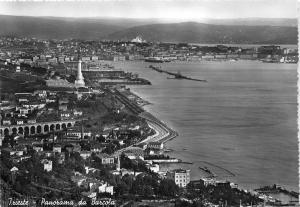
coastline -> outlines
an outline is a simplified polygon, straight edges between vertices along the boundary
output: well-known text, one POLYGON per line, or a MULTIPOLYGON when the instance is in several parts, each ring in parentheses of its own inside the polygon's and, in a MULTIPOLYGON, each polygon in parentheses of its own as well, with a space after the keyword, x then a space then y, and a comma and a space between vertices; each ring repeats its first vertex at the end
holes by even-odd
POLYGON ((140 143, 147 143, 151 141, 158 142, 162 142, 164 143, 178 136, 178 132, 175 131, 169 127, 167 125, 157 118, 150 113, 145 111, 146 112, 143 112, 138 116, 144 118, 147 122, 150 128, 151 128, 156 131, 155 135, 153 135, 141 141, 140 143))
MULTIPOLYGON (((164 123, 149 112, 145 111, 142 107, 135 103, 130 101, 130 100, 119 92, 115 93, 117 99, 123 103, 126 107, 139 117, 145 119, 149 126, 149 127, 155 131, 155 134, 150 136, 145 139, 130 146, 123 148, 119 150, 114 153, 115 155, 119 155, 123 152, 130 149, 135 148, 133 147, 142 143, 157 142, 162 142, 164 143, 178 136, 178 132, 177 132, 169 127, 164 123)), ((136 96, 139 97, 136 94, 132 93, 136 96)), ((111 93, 113 92, 107 91, 111 93)))
MULTIPOLYGON (((116 99, 117 99, 124 104, 127 108, 129 110, 134 114, 139 117, 145 119, 149 127, 155 131, 155 134, 147 137, 147 138, 127 147, 121 149, 115 152, 116 156, 127 150, 131 149, 137 145, 142 144, 140 143, 159 142, 166 143, 166 142, 171 140, 175 138, 179 135, 178 132, 177 132, 168 126, 149 112, 144 109, 143 106, 141 106, 137 103, 130 100, 123 94, 120 91, 116 90, 113 91, 107 90, 107 92, 113 95, 114 94, 116 99)), ((148 102, 131 91, 130 93, 141 100, 145 102, 148 102)))
MULTIPOLYGON (((219 72, 219 65, 221 64, 217 64, 216 67, 209 67, 212 65, 214 66, 215 64, 210 64, 210 63, 202 65, 199 65, 200 69, 198 67, 198 63, 194 62, 187 62, 183 63, 180 63, 177 67, 177 63, 171 66, 175 69, 173 71, 180 70, 180 68, 184 68, 191 74, 200 74, 200 71, 198 72, 201 68, 201 75, 210 78, 208 79, 214 81, 218 81, 218 83, 216 86, 220 87, 218 86, 219 82, 223 84, 224 80, 228 80, 226 75, 222 68, 219 72), (224 78, 220 79, 219 78, 215 78, 215 74, 211 74, 208 70, 207 68, 212 69, 210 68, 216 69, 217 72, 223 75, 225 74, 224 78), (193 65, 190 68, 189 65, 193 65), (185 65, 187 64, 188 66, 185 65)), ((143 89, 141 89, 138 87, 130 87, 131 92, 132 92, 143 98, 150 101, 156 105, 156 99, 152 100, 153 97, 158 97, 160 101, 164 100, 162 99, 165 94, 160 94, 164 92, 165 92, 169 93, 171 87, 172 87, 177 84, 173 83, 175 82, 168 81, 168 85, 167 83, 168 89, 162 88, 164 91, 157 95, 155 91, 156 87, 140 87, 143 89)), ((157 85, 162 86, 164 87, 165 77, 159 77, 159 73, 155 76, 154 77, 152 73, 153 72, 148 72, 144 63, 138 64, 133 63, 131 64, 125 65, 122 67, 131 68, 133 72, 137 72, 141 70, 140 68, 143 68, 144 73, 145 71, 144 77, 148 78, 153 76, 153 85, 157 85)), ((245 181, 245 179, 251 179, 250 176, 242 176, 238 178, 233 178, 232 181, 236 183, 241 187, 245 189, 254 189, 263 185, 267 185, 278 182, 274 181, 271 183, 265 182, 261 182, 261 180, 257 179, 253 182, 248 180, 245 181), (256 184, 255 182, 259 183, 261 184, 256 184), (238 181, 242 180, 242 182, 238 181)), ((152 106, 148 108, 149 107, 144 108, 144 111, 148 112, 160 118, 162 123, 163 122, 164 122, 165 117, 169 117, 173 120, 174 116, 166 114, 167 113, 172 113, 172 111, 167 108, 168 104, 164 105, 160 105, 160 102, 157 107, 152 106), (162 116, 157 109, 158 109, 162 109, 162 116)), ((159 130, 163 130, 163 133, 167 133, 164 128, 164 125, 159 125, 157 126, 155 122, 151 121, 150 123, 147 119, 147 123, 148 122, 150 127, 154 129, 157 133, 156 135, 150 136, 145 141, 141 140, 142 143, 146 143, 152 141, 159 140, 165 142, 169 141, 171 139, 163 139, 169 135, 162 135, 159 130)), ((238 63, 234 62, 228 62, 226 66, 231 69, 229 72, 237 71, 241 71, 237 68, 240 67, 240 63, 242 64, 246 64, 246 69, 251 66, 252 68, 252 62, 256 67, 261 68, 260 66, 265 67, 265 64, 257 61, 239 61, 238 63), (260 64, 264 64, 263 66, 260 64)), ((194 156, 195 155, 190 153, 193 153, 183 151, 181 154, 176 155, 178 151, 172 152, 171 156, 181 158, 179 159, 185 160, 189 160, 189 158, 194 156)), ((236 175, 236 177, 241 176, 236 172, 239 172, 239 168, 237 171, 235 168, 229 168, 233 165, 230 162, 228 166, 227 167, 226 163, 219 163, 212 159, 211 162, 226 169, 231 169, 236 175)), ((231 148, 227 147, 229 148, 223 147, 221 145, 220 150, 217 149, 216 151, 228 151, 228 154, 224 154, 226 155, 230 154, 229 153, 233 155, 238 154, 238 148, 233 147, 231 148)), ((281 70, 281 66, 273 64, 269 64, 267 68, 271 68, 275 67, 276 68, 271 70, 281 70)), ((291 189, 295 189, 293 186, 288 183, 286 184, 282 182, 284 186, 286 186, 291 189), (292 186, 291 188, 289 187, 292 186)), ((177 140, 173 143, 181 144, 185 142, 184 141, 180 139, 176 139, 177 140)), ((290 66, 288 67, 283 69, 287 69, 285 73, 283 74, 289 75, 290 71, 290 66)), ((208 100, 215 97, 211 95, 204 94, 204 97, 208 97, 209 98, 205 100, 208 100)), ((224 175, 224 177, 227 175, 225 171, 224 174, 222 170, 218 168, 215 172, 222 171, 220 174, 224 175)), ((179 84, 183 84, 188 86, 189 87, 190 85, 194 86, 193 84, 189 84, 189 82, 185 82, 181 81, 183 82, 179 84)), ((258 87, 253 87, 258 89, 265 86, 267 84, 261 84, 263 85, 258 85, 258 87)), ((216 109, 214 108, 220 105, 218 104, 212 104, 212 109, 216 109)), ((182 130, 181 126, 178 126, 181 132, 184 134, 185 132, 186 131, 182 130)), ((265 78, 260 78, 262 79, 260 79, 256 80, 259 84, 261 80, 265 80, 265 78)), ((196 162, 196 164, 199 160, 202 160, 201 158, 195 158, 196 162)), ((165 68, 169 68, 172 67, 168 64, 166 64, 165 68)), ((243 85, 241 86, 247 85, 247 81, 246 84, 240 84, 239 81, 237 85, 243 85)), ((206 88, 203 89, 204 92, 208 91, 210 91, 206 88)), ((242 76, 237 78, 243 79, 241 78, 244 78, 243 74, 241 74, 242 76)), ((188 96, 192 94, 188 93, 185 97, 189 98, 188 96)), ((181 149, 179 145, 178 149, 181 153, 182 147, 181 149)), ((177 98, 177 96, 172 96, 171 95, 172 101, 174 97, 177 98)), ((216 98, 216 100, 222 100, 222 96, 221 98, 216 98)), ((267 79, 268 82, 269 80, 272 84, 272 79, 267 79)), ((256 71, 250 73, 255 75, 256 71)), ((191 148, 193 151, 195 147, 192 146, 191 148)), ((204 130, 208 127, 204 126, 203 128, 204 130)), ((207 161, 207 159, 203 157, 203 161, 204 160, 207 161)), ((253 159, 247 159, 247 161, 251 161, 253 159)), ((209 130, 208 132, 204 132, 210 135, 209 130)), ((208 142, 212 143, 211 138, 208 142)), ((264 92, 263 94, 267 95, 269 94, 264 92)), ((143 116, 144 112, 139 115, 143 116)), ((272 75, 272 78, 277 78, 277 76, 273 77, 272 75)), ((228 86, 227 82, 225 82, 226 84, 224 85, 228 86)), ((205 104, 209 101, 204 101, 205 104)), ((170 147, 174 146, 171 143, 170 147)), ((269 73, 270 70, 265 71, 269 73)), ((168 98, 166 102, 167 104, 168 102, 168 98)), ((241 101, 242 104, 245 101, 241 101)), ((205 108, 207 106, 205 105, 203 104, 205 108)), ((182 122, 176 122, 177 124, 182 122)), ((195 171, 196 174, 199 171, 195 171)), ((240 104, 241 103, 237 103, 236 105, 240 104)), ((204 149, 203 153, 206 152, 204 149)), ((236 164, 232 166, 235 167, 236 164)), ((230 143, 230 142, 229 143, 228 141, 228 146, 230 143)), ((196 157, 198 155, 196 154, 195 154, 196 157)), ((240 92, 239 90, 236 92, 240 92)), ((233 140, 229 139, 229 141, 233 140)), ((232 95, 236 96, 235 94, 232 95)), ((213 169, 211 170, 214 170, 214 166, 213 169)), ((194 104, 191 105, 194 106, 194 104)), ((243 172, 243 170, 240 171, 243 172)), ((257 93, 253 94, 254 95, 257 93)), ((189 112, 191 111, 186 111, 189 112)), ((166 120, 167 121, 170 119, 166 120)), ((238 130, 237 133, 239 132, 238 130)), ((169 142, 172 143, 174 142, 169 142)), ((202 164, 205 165, 207 164, 202 164)))
MULTIPOLYGON (((107 90, 108 93, 114 94, 116 98, 126 106, 128 110, 129 110, 134 114, 141 118, 145 119, 148 123, 149 127, 155 130, 155 134, 135 144, 136 145, 140 144, 141 143, 146 143, 152 141, 154 141, 158 142, 159 141, 164 143, 178 136, 178 133, 174 130, 172 129, 164 123, 149 112, 146 111, 143 107, 138 105, 137 103, 133 102, 130 100, 123 94, 117 90, 114 91, 114 92, 107 90)), ((138 99, 143 100, 139 96, 132 92, 131 93, 135 96, 140 98, 138 99)))
MULTIPOLYGON (((144 112, 140 113, 138 116, 145 118, 150 128, 154 129, 156 133, 155 134, 155 135, 150 136, 144 140, 138 143, 147 143, 153 141, 161 141, 164 143, 178 136, 178 133, 175 137, 169 134, 175 131, 169 127, 160 120, 153 115, 151 114, 151 110, 149 111, 144 109, 144 112)), ((246 190, 250 192, 254 192, 255 187, 249 187, 242 184, 234 179, 232 182, 236 183, 239 187, 239 189, 246 190)), ((134 91, 135 90, 131 88, 131 92, 133 92, 139 96, 138 92, 134 91)), ((226 167, 222 170, 227 171, 226 167)), ((246 63, 249 61, 245 61, 246 63)), ((231 172, 227 174, 231 174, 231 172)), ((223 167, 222 165, 219 166, 223 167)), ((179 158, 181 158, 180 155, 179 158)), ((230 64, 232 63, 227 63, 230 64)), ((154 114, 156 113, 155 111, 154 114)))

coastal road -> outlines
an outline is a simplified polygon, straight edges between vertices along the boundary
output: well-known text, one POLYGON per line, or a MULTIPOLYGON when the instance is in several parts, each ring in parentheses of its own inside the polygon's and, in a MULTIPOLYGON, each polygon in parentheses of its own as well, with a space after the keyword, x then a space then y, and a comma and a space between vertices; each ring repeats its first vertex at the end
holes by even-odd
MULTIPOLYGON (((115 98, 121 102, 130 110, 135 114, 142 118, 146 120, 150 128, 151 128, 155 131, 154 135, 148 137, 140 142, 135 144, 136 145, 141 143, 158 142, 162 142, 164 143, 171 139, 175 138, 179 134, 177 132, 170 128, 164 123, 148 112, 147 112, 142 108, 128 99, 128 98, 116 90, 116 91, 107 90, 108 94, 114 95, 115 98)), ((123 152, 130 149, 137 148, 132 145, 125 148, 119 150, 115 152, 115 155, 119 155, 123 152)))
POLYGON ((155 117, 149 113, 148 112, 144 112, 139 115, 140 117, 145 119, 147 122, 150 128, 152 128, 155 132, 155 134, 148 137, 140 142, 135 144, 119 150, 114 153, 116 157, 117 156, 128 150, 141 149, 138 147, 134 147, 134 145, 137 145, 141 143, 158 142, 162 142, 164 143, 171 139, 172 139, 179 135, 178 134, 177 132, 171 129, 155 117))
POLYGON ((156 134, 149 137, 142 141, 141 142, 141 143, 156 142, 160 141, 161 142, 166 142, 171 139, 176 138, 174 137, 178 136, 178 133, 170 128, 164 123, 162 122, 151 114, 147 112, 143 112, 138 115, 143 118, 147 121, 147 122, 150 128, 154 129, 156 132, 156 134))
POLYGON ((153 135, 140 142, 141 143, 146 143, 154 141, 158 141, 165 142, 178 136, 178 133, 171 129, 164 123, 158 119, 148 112, 147 112, 142 108, 135 103, 131 101, 124 95, 117 90, 111 91, 113 90, 107 90, 108 93, 112 95, 118 100, 122 103, 133 113, 146 120, 150 128, 154 129, 156 133, 153 135))
POLYGON ((169 136, 170 133, 166 130, 155 123, 148 121, 147 122, 149 127, 155 131, 155 134, 153 135, 148 137, 140 142, 141 143, 156 142, 161 140, 168 136, 169 136))

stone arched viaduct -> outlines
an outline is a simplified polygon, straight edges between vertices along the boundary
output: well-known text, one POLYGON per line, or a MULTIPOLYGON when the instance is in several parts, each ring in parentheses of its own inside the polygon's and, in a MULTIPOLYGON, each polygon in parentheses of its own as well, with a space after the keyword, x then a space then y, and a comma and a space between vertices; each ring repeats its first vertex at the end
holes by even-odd
POLYGON ((48 132, 58 131, 74 126, 76 120, 65 120, 63 121, 48 122, 44 122, 29 124, 16 125, 4 126, 0 126, 0 133, 2 136, 5 135, 10 135, 14 133, 25 135, 45 134, 50 133, 48 132))

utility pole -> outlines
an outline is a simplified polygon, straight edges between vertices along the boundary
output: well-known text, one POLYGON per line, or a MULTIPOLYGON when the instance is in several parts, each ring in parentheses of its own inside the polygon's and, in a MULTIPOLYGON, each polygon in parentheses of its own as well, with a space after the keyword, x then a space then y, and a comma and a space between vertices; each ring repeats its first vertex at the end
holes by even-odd
POLYGON ((83 122, 83 120, 81 120, 81 140, 83 140, 84 136, 83 138, 84 133, 83 122))

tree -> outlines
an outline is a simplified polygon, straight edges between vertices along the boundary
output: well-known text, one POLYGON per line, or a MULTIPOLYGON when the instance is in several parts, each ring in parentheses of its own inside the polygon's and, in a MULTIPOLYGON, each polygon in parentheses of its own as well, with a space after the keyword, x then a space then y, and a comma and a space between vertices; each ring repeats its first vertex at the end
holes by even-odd
POLYGON ((151 186, 147 185, 145 185, 143 190, 144 192, 144 196, 147 197, 151 196, 155 193, 154 192, 151 186))
POLYGON ((83 191, 81 188, 76 186, 73 190, 72 192, 73 192, 71 196, 71 198, 77 201, 79 201, 81 198, 81 191, 83 191))
POLYGON ((167 196, 175 196, 177 192, 178 194, 179 188, 175 183, 173 180, 169 179, 163 179, 160 184, 159 187, 159 191, 160 195, 167 196))
POLYGON ((122 182, 116 186, 116 194, 119 195, 123 195, 128 193, 130 188, 129 187, 125 182, 122 182))
POLYGON ((122 181, 130 188, 128 189, 132 188, 132 186, 134 179, 132 175, 127 174, 122 177, 122 181))
POLYGON ((110 154, 114 153, 114 150, 115 146, 111 143, 102 151, 105 153, 110 154))
POLYGON ((85 169, 83 165, 77 165, 76 164, 75 171, 79 172, 83 174, 85 173, 85 169))
POLYGON ((23 187, 19 181, 16 181, 15 188, 16 191, 20 193, 24 192, 23 191, 23 187))
POLYGON ((103 135, 99 135, 101 136, 97 137, 97 141, 101 143, 104 143, 105 141, 105 137, 103 135))

